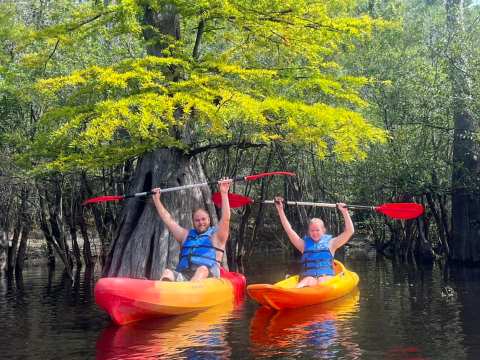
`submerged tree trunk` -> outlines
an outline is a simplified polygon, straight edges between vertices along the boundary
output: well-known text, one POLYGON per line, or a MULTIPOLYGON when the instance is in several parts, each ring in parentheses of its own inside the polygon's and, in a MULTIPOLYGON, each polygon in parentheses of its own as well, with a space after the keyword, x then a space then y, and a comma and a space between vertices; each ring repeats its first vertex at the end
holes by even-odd
POLYGON ((452 85, 454 126, 452 188, 452 247, 451 258, 456 261, 467 262, 480 262, 480 202, 478 178, 480 174, 479 144, 475 134, 479 129, 478 123, 474 118, 472 111, 472 96, 466 54, 465 33, 463 19, 463 0, 446 0, 447 24, 450 38, 449 59, 449 74, 452 85))
POLYGON ((7 270, 9 273, 13 273, 16 263, 16 257, 18 245, 18 241, 20 236, 21 230, 21 223, 19 219, 18 219, 15 225, 15 226, 12 238, 9 242, 9 245, 7 255, 7 270))
POLYGON ((85 264, 87 268, 91 266, 93 263, 91 247, 90 240, 85 222, 83 211, 79 214, 79 225, 83 240, 83 256, 85 264))
MULTIPOLYGON (((100 254, 99 252, 100 263, 104 266, 108 250, 112 242, 112 230, 114 226, 115 220, 111 204, 107 203, 105 205, 105 210, 101 210, 100 207, 94 206, 90 207, 92 212, 96 228, 100 242, 100 254)), ((84 199, 91 197, 93 193, 88 183, 86 174, 84 172, 81 177, 81 194, 84 199)), ((84 249, 84 255, 86 250, 88 254, 90 244, 88 244, 88 249, 84 249)), ((78 221, 84 224, 84 217, 78 221)), ((82 230, 82 237, 87 231, 82 230)), ((83 213, 80 217, 84 216, 83 213)), ((85 225, 80 225, 81 227, 85 225)))
MULTIPOLYGON (((118 230, 104 268, 104 274, 110 276, 124 276, 139 278, 159 279, 164 268, 176 265, 178 258, 179 247, 158 216, 152 202, 151 198, 132 198, 125 202, 125 206, 120 218, 118 230)), ((207 180, 198 159, 185 156, 182 152, 172 149, 161 149, 146 155, 139 161, 129 193, 148 191, 157 186, 167 187, 206 182, 207 180)), ((198 207, 205 207, 212 217, 212 223, 217 223, 216 214, 211 199, 210 189, 206 186, 193 189, 167 193, 161 196, 162 201, 173 217, 180 225, 187 228, 191 227, 191 211, 198 207)))
POLYGON ((31 224, 27 222, 22 229, 21 237, 20 238, 20 242, 18 250, 16 263, 15 270, 16 272, 20 272, 23 271, 25 258, 26 255, 28 238, 30 234, 31 228, 31 224))
POLYGON ((7 263, 7 255, 9 240, 8 242, 8 237, 5 231, 3 231, 0 227, 0 273, 4 271, 6 267, 7 263))
POLYGON ((47 241, 59 256, 63 263, 68 274, 72 277, 72 261, 70 252, 67 244, 65 240, 65 234, 61 222, 62 222, 60 214, 61 202, 59 193, 55 194, 54 199, 48 200, 47 190, 44 197, 40 194, 41 190, 40 189, 38 216, 40 223, 40 227, 47 241))

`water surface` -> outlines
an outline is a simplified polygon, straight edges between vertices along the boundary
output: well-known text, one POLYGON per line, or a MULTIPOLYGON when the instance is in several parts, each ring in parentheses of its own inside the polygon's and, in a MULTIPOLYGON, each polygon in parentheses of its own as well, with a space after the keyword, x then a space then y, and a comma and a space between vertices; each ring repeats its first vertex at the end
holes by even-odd
MULTIPOLYGON (((82 272, 72 281, 59 271, 51 272, 41 267, 27 269, 21 278, 12 279, 0 278, 0 344, 1 358, 10 359, 235 359, 262 358, 285 359, 294 357, 300 359, 480 359, 480 313, 477 300, 480 293, 480 271, 476 269, 442 269, 437 265, 428 268, 396 264, 370 253, 347 253, 343 259, 346 266, 360 274, 359 290, 333 303, 300 309, 275 312, 259 307, 248 299, 238 307, 228 304, 210 309, 204 312, 166 319, 155 319, 121 327, 112 325, 107 315, 94 304, 92 285, 97 275, 82 272)), ((295 271, 296 263, 283 255, 253 257, 244 269, 249 282, 275 282, 295 271)))

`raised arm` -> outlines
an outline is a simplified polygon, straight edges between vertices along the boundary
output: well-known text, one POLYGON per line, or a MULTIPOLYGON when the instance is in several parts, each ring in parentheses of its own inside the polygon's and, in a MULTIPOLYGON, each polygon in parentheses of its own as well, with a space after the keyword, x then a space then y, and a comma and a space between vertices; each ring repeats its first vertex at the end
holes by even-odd
POLYGON ((159 216, 177 242, 178 241, 181 245, 186 238, 188 234, 188 230, 180 226, 173 218, 166 208, 165 208, 160 200, 160 188, 156 188, 151 190, 154 192, 153 199, 157 212, 159 216))
POLYGON ((336 237, 330 242, 330 251, 334 254, 336 250, 348 242, 354 233, 354 226, 349 213, 348 209, 344 203, 337 203, 337 207, 343 215, 345 226, 344 231, 336 237))
POLYGON ((279 197, 275 197, 275 205, 282 225, 290 241, 299 251, 303 253, 304 249, 304 242, 292 228, 285 214, 284 209, 283 198, 279 197))
POLYGON ((216 233, 216 236, 220 244, 224 245, 228 239, 229 235, 230 221, 231 212, 228 197, 228 193, 230 185, 233 180, 224 178, 218 182, 219 190, 221 195, 222 205, 222 209, 221 216, 220 220, 218 224, 218 229, 216 233))

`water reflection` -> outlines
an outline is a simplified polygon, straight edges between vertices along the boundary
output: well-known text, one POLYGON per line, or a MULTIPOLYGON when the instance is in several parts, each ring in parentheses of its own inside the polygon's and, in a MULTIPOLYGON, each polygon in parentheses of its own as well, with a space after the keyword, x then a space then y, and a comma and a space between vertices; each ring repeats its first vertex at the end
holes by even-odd
MULTIPOLYGON (((373 257, 369 259, 346 258, 345 265, 358 273, 360 277, 359 287, 361 295, 358 300, 345 298, 333 303, 277 313, 262 310, 249 301, 239 310, 228 308, 213 308, 205 312, 168 319, 138 323, 128 327, 107 327, 110 323, 109 316, 96 306, 92 295, 94 279, 99 273, 85 271, 72 279, 59 269, 50 272, 46 267, 27 268, 21 277, 0 275, 0 359, 62 359, 77 360, 92 359, 213 358, 250 359, 264 357, 279 359, 315 359, 322 358, 384 360, 426 359, 445 360, 480 360, 480 314, 478 303, 480 296, 480 268, 442 268, 436 263, 428 267, 396 263, 373 257), (444 294, 447 287, 453 290, 452 296, 444 294)), ((272 282, 283 276, 288 265, 273 257, 263 257, 251 262, 246 269, 250 282, 272 282)))
POLYGON ((141 321, 122 326, 117 326, 113 324, 105 329, 98 338, 96 346, 97 351, 96 360, 129 359, 141 359, 182 358, 205 358, 226 359, 230 358, 231 350, 225 338, 226 330, 226 324, 233 315, 234 307, 232 303, 219 305, 198 313, 179 316, 141 321))
POLYGON ((342 298, 332 302, 295 309, 288 309, 276 311, 263 307, 258 308, 251 322, 250 329, 250 338, 253 352, 255 356, 287 355, 292 356, 301 354, 305 356, 305 349, 315 352, 318 357, 330 359, 336 358, 340 349, 342 353, 349 353, 349 359, 358 359, 361 355, 360 346, 352 341, 352 328, 350 320, 359 310, 359 291, 357 290, 342 298))

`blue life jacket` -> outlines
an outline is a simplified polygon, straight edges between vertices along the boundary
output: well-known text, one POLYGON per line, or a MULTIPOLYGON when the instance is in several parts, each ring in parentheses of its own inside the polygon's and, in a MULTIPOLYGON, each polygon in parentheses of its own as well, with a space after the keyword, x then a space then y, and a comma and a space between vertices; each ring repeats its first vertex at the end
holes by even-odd
POLYGON ((179 262, 176 269, 178 271, 183 271, 192 267, 192 265, 200 266, 204 265, 210 269, 222 263, 216 259, 217 251, 223 254, 224 250, 214 247, 212 243, 212 236, 217 231, 217 227, 209 227, 209 229, 200 235, 194 228, 190 230, 186 239, 182 245, 180 252, 179 262))
POLYGON ((333 260, 334 258, 330 250, 329 245, 332 235, 325 234, 316 243, 311 237, 307 236, 303 237, 304 243, 304 251, 301 260, 303 267, 301 275, 304 276, 320 277, 319 276, 327 275, 334 276, 335 274, 333 264, 333 260))

